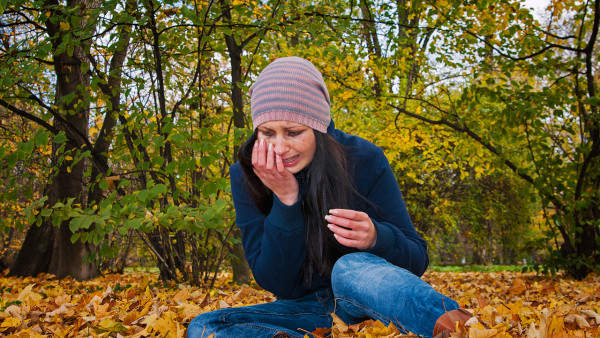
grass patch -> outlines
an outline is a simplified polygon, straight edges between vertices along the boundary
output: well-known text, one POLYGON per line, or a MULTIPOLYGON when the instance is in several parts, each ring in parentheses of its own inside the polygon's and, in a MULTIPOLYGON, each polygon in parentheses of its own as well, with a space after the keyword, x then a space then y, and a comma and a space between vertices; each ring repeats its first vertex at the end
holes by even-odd
POLYGON ((521 265, 488 265, 490 266, 482 265, 468 265, 452 266, 448 266, 430 265, 429 269, 439 272, 500 272, 504 271, 515 272, 522 272, 525 266, 521 265))
POLYGON ((131 272, 143 272, 148 273, 159 274, 160 272, 159 268, 155 266, 148 267, 144 266, 128 266, 124 268, 124 272, 126 273, 131 272))

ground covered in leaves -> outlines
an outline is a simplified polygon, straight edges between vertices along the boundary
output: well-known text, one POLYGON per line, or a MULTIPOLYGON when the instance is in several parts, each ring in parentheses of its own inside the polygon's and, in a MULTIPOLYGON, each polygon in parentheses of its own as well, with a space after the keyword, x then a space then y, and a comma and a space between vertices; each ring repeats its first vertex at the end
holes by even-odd
MULTIPOLYGON (((60 280, 47 274, 34 278, 10 278, 0 275, 0 337, 35 337, 44 336, 67 337, 185 337, 186 326, 192 318, 203 312, 229 307, 234 307, 273 301, 273 295, 255 286, 233 284, 229 274, 220 275, 214 289, 158 282, 154 273, 132 272, 122 275, 108 275, 91 281, 79 282, 67 278, 60 280)), ((568 278, 506 272, 489 273, 475 272, 429 272, 423 277, 438 290, 456 300, 464 307, 474 312, 487 329, 480 323, 468 323, 464 334, 472 337, 600 337, 600 275, 591 275, 581 282, 568 278)), ((402 337, 395 327, 372 321, 350 326, 335 318, 333 330, 314 331, 315 336, 352 337, 402 337)))

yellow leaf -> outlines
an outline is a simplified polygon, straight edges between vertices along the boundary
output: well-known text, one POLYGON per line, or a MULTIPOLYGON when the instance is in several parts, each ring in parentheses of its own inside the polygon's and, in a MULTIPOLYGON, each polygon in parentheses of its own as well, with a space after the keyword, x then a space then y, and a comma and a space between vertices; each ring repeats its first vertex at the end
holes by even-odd
POLYGON ((125 325, 129 325, 140 317, 140 313, 136 311, 132 311, 132 312, 127 313, 123 319, 123 324, 125 325))
POLYGON ((4 331, 9 328, 21 326, 22 320, 18 318, 12 317, 8 317, 10 318, 5 319, 0 326, 3 332, 4 331))
POLYGON ((563 319, 561 317, 553 316, 550 321, 549 325, 548 326, 548 334, 553 334, 563 332, 565 328, 563 319))
POLYGON ((60 22, 60 30, 65 31, 69 30, 70 28, 70 24, 67 22, 60 22))
POLYGON ((181 302, 189 299, 190 295, 189 291, 187 289, 183 289, 173 296, 173 301, 177 302, 181 302))
POLYGON ((26 297, 31 293, 33 288, 35 284, 30 284, 22 290, 19 295, 17 299, 18 300, 22 302, 25 301, 26 297))
POLYGON ((109 318, 107 318, 105 319, 99 323, 99 327, 103 329, 103 330, 112 331, 120 331, 115 327, 118 326, 118 323, 109 318))
POLYGON ((39 294, 32 291, 32 289, 35 284, 30 284, 18 295, 18 300, 24 302, 29 302, 29 304, 39 302, 43 297, 39 294))
POLYGON ((158 320, 158 316, 155 314, 151 314, 149 315, 141 321, 141 323, 149 326, 153 326, 156 321, 158 320))
POLYGON ((470 328, 469 331, 469 335, 467 335, 471 338, 481 338, 502 337, 510 337, 510 335, 505 332, 501 332, 501 330, 497 329, 484 329, 470 328))
POLYGON ((177 307, 177 310, 180 318, 185 322, 194 318, 203 312, 202 308, 196 305, 187 303, 185 303, 177 307))
POLYGON ((95 314, 97 318, 102 318, 110 315, 109 306, 110 308, 110 303, 107 303, 103 305, 98 304, 100 303, 95 302, 93 306, 94 310, 94 314, 95 314))

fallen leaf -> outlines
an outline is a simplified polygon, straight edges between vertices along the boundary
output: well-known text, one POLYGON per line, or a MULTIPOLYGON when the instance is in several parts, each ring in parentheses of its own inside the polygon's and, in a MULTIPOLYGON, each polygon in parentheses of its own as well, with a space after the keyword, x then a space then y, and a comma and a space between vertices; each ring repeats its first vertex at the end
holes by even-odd
POLYGON ((580 312, 588 317, 592 318, 595 320, 595 324, 597 325, 600 324, 600 315, 597 313, 593 311, 589 310, 581 310, 580 312))
POLYGON ((564 323, 571 324, 575 323, 579 328, 585 328, 590 327, 589 323, 582 316, 575 314, 571 314, 564 319, 564 323))
POLYGON ((349 328, 347 324, 338 317, 335 313, 331 313, 331 315, 333 319, 333 325, 338 331, 343 333, 347 332, 349 328))
POLYGON ((519 278, 515 278, 513 281, 512 285, 509 289, 509 293, 517 295, 523 294, 527 289, 527 285, 525 281, 523 279, 519 278))

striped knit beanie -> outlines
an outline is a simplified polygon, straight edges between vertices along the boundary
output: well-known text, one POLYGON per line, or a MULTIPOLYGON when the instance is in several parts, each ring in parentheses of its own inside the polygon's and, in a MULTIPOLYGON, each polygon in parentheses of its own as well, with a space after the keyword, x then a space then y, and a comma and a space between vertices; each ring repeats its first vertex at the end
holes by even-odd
POLYGON ((283 57, 275 60, 264 69, 249 90, 251 97, 251 111, 254 129, 264 122, 275 120, 283 120, 299 123, 325 133, 330 122, 330 103, 329 94, 321 74, 312 63, 299 57, 283 57))

